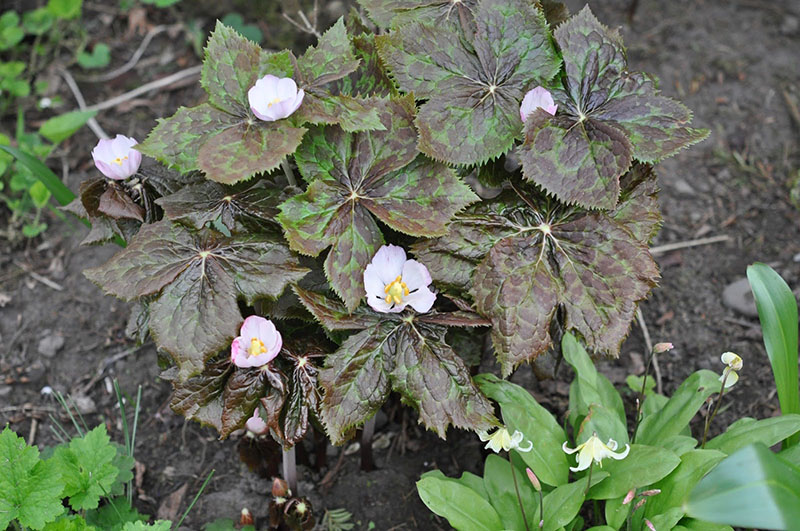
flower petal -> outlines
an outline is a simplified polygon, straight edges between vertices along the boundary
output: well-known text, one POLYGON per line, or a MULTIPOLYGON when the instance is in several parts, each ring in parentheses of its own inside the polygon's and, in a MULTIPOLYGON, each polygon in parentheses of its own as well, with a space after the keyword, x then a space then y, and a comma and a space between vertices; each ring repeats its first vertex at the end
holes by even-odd
POLYGON ((406 254, 403 248, 392 244, 382 246, 376 253, 372 259, 371 263, 375 265, 380 279, 385 285, 389 284, 402 274, 403 268, 406 261, 406 254))
POLYGON ((562 445, 562 450, 569 455, 573 454, 581 449, 583 445, 580 445, 576 448, 569 448, 567 445, 567 441, 564 441, 562 445))
POLYGON ((406 260, 402 268, 402 279, 406 284, 409 290, 412 291, 428 286, 432 281, 429 271, 422 263, 412 259, 410 260, 406 260))
POLYGON ((294 80, 290 78, 282 78, 278 80, 276 87, 276 97, 281 102, 289 100, 294 101, 294 99, 297 95, 297 86, 294 80))
POLYGON ((570 467, 570 471, 576 472, 588 469, 592 462, 593 457, 590 451, 584 450, 578 454, 578 462, 576 467, 570 467))
POLYGON ((252 418, 247 420, 245 426, 247 430, 257 435, 261 435, 267 432, 268 427, 265 421, 261 417, 257 408, 252 418))
POLYGON ((620 460, 624 459, 629 453, 630 449, 629 443, 628 445, 627 443, 624 451, 618 452, 609 451, 608 456, 614 458, 612 459, 620 460))
POLYGON ((240 329, 240 336, 247 342, 253 338, 257 338, 261 339, 261 335, 260 333, 267 320, 261 316, 253 315, 245 319, 240 329))
POLYGON ((409 305, 415 310, 420 313, 425 313, 429 311, 433 305, 436 299, 436 296, 429 288, 425 287, 419 289, 415 292, 404 297, 404 305, 409 305))
POLYGON ((378 268, 375 264, 371 263, 367 265, 364 271, 363 276, 365 291, 368 299, 375 298, 383 299, 385 296, 385 288, 386 286, 380 277, 378 268))
POLYGON ((398 305, 393 303, 391 304, 386 302, 384 298, 380 297, 368 297, 367 301, 370 307, 371 307, 376 311, 382 313, 398 313, 403 311, 406 306, 405 302, 398 305))
POLYGON ((725 388, 727 389, 731 387, 738 382, 739 377, 736 371, 732 370, 728 367, 726 367, 719 379, 719 381, 725 381, 725 388), (727 378, 724 377, 727 372, 727 378))

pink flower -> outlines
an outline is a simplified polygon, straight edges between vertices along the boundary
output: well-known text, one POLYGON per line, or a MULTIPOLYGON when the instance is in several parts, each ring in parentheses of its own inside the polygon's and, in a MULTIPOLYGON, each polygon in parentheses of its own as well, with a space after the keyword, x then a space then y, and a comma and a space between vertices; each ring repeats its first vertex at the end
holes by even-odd
POLYGON ((240 330, 240 336, 234 339, 231 348, 231 362, 240 368, 259 367, 267 364, 277 356, 282 346, 282 338, 271 321, 259 316, 249 316, 244 322, 240 330))
POLYGON ((135 139, 118 134, 114 139, 101 139, 92 151, 92 155, 95 165, 100 172, 110 179, 119 180, 127 179, 136 173, 141 163, 142 156, 140 152, 131 148, 139 143, 135 139))
POLYGON ((247 420, 245 427, 250 432, 256 435, 263 435, 268 431, 268 427, 264 420, 261 417, 259 413, 259 409, 257 408, 254 413, 253 417, 247 420))
POLYGON ((288 117, 298 109, 304 99, 304 90, 298 89, 294 80, 290 78, 280 78, 268 74, 257 81, 255 85, 248 90, 248 99, 253 113, 260 119, 266 121, 276 121, 288 117))
POLYGON ((557 106, 554 101, 550 92, 541 86, 537 86, 526 94, 520 106, 520 116, 522 121, 525 122, 526 118, 537 109, 540 108, 552 115, 556 115, 557 106))
POLYGON ((402 247, 391 245, 385 245, 380 248, 364 271, 364 284, 368 303, 374 310, 384 313, 394 313, 401 312, 408 304, 418 312, 424 313, 430 310, 437 296, 428 287, 432 280, 427 268, 415 260, 407 260, 405 251, 402 247))

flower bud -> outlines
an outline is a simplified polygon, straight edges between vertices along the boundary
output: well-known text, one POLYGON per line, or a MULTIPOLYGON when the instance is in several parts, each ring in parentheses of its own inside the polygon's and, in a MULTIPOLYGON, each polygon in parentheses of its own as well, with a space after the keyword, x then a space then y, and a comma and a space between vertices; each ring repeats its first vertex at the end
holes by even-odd
POLYGON ((631 489, 626 495, 622 503, 625 505, 629 504, 633 499, 635 495, 635 489, 631 489))
POLYGON ((271 491, 273 497, 287 497, 291 495, 291 492, 288 486, 287 482, 280 478, 274 478, 271 491))
POLYGON ((254 518, 252 514, 247 508, 243 508, 241 511, 239 526, 243 526, 250 525, 254 525, 254 518))
POLYGON ((647 497, 656 495, 661 493, 661 489, 652 489, 650 490, 642 491, 641 496, 647 497))
POLYGON ((653 353, 660 354, 672 350, 674 347, 672 343, 666 342, 661 342, 663 343, 658 343, 653 346, 653 353))
POLYGON ((645 519, 644 522, 650 531, 656 531, 656 529, 654 525, 649 520, 645 519))
POLYGON ((528 477, 534 488, 537 492, 541 492, 542 488, 540 483, 537 477, 534 473, 531 468, 526 468, 526 472, 528 477))

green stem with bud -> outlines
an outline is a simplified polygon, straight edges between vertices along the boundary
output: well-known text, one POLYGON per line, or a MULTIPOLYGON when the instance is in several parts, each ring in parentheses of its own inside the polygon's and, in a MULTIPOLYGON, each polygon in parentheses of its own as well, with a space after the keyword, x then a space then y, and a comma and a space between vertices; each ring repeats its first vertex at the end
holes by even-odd
POLYGON ((706 442, 709 429, 711 423, 714 417, 718 411, 720 406, 721 400, 724 394, 725 390, 725 384, 728 377, 730 373, 730 369, 726 368, 723 372, 723 377, 722 381, 721 388, 718 395, 717 401, 711 414, 706 416, 703 436, 701 444, 701 448, 704 448, 706 442))
POLYGON ((512 454, 510 450, 508 453, 508 457, 511 468, 511 472, 515 490, 516 495, 519 505, 523 519, 526 531, 530 531, 524 507, 519 490, 515 472, 515 469, 512 454))

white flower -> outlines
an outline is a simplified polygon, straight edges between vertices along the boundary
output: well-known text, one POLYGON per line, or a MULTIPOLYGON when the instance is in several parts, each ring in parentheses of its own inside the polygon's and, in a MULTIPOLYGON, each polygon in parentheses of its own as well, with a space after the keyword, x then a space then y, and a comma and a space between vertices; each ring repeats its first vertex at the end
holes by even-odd
POLYGON ((529 452, 533 447, 532 441, 528 441, 527 447, 523 448, 519 445, 523 440, 523 434, 516 429, 512 436, 505 427, 500 427, 494 433, 490 435, 485 430, 478 433, 480 440, 487 443, 485 448, 490 449, 497 453, 502 450, 509 451, 513 449, 519 452, 529 452))
POLYGON ((721 360, 726 366, 722 374, 719 379, 721 381, 725 380, 725 387, 726 389, 734 385, 738 380, 738 371, 742 369, 743 365, 743 361, 741 357, 732 352, 726 352, 721 355, 721 360))
POLYGON ((430 310, 437 296, 428 287, 432 280, 427 268, 415 260, 407 260, 405 251, 402 247, 391 245, 385 245, 380 248, 364 271, 364 284, 368 303, 374 310, 384 313, 394 313, 401 312, 408 304, 418 312, 424 313, 430 310))
POLYGON ((577 459, 578 463, 578 467, 569 467, 574 473, 583 470, 588 469, 593 461, 601 466, 604 458, 610 457, 617 460, 623 459, 629 454, 630 447, 627 443, 624 452, 614 453, 618 446, 617 442, 610 438, 606 445, 598 438, 595 432, 588 440, 574 449, 568 448, 565 440, 562 446, 563 451, 570 455, 576 452, 580 452, 577 459))
POLYGON ((520 117, 524 123, 529 115, 539 108, 552 115, 556 115, 557 106, 554 101, 550 92, 541 86, 536 87, 527 93, 522 101, 520 108, 520 117))
POLYGON ((248 90, 248 99, 252 112, 260 119, 266 121, 276 121, 287 117, 294 113, 300 106, 304 97, 304 90, 298 89, 294 80, 290 78, 280 78, 268 74, 258 80, 254 86, 248 90))
POLYGON ((240 336, 233 340, 231 348, 231 362, 240 368, 259 367, 265 365, 274 359, 280 351, 282 346, 282 336, 271 321, 259 316, 251 316, 246 318, 240 330, 240 336))
POLYGON ((118 134, 114 139, 101 139, 92 151, 92 156, 96 167, 107 177, 114 180, 122 180, 132 176, 137 172, 142 160, 142 153, 132 148, 139 143, 135 139, 118 134))

